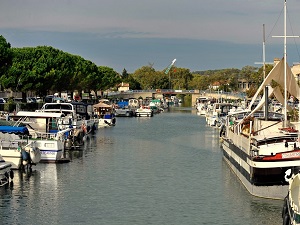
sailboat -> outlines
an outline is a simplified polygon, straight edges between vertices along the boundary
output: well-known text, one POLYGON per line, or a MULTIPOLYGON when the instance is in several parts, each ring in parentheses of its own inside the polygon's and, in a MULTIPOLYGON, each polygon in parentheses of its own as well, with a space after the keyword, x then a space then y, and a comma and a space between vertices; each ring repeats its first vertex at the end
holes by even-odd
MULTIPOLYGON (((294 96, 299 96, 299 89, 297 82, 286 61, 286 47, 285 48, 284 57, 280 60, 276 61, 274 67, 266 77, 253 98, 253 100, 247 110, 242 112, 233 113, 226 118, 226 124, 221 132, 223 157, 233 171, 245 187, 252 195, 265 198, 278 199, 284 199, 288 191, 288 183, 285 179, 285 173, 287 170, 298 171, 300 167, 300 145, 298 137, 298 131, 296 125, 287 120, 287 112, 291 110, 287 104, 287 92, 294 96), (268 98, 272 93, 281 104, 285 106, 284 113, 268 112, 267 106, 268 98), (265 88, 264 96, 255 108, 251 111, 251 105, 257 97, 265 88), (281 92, 279 87, 273 88, 271 86, 272 79, 284 88, 284 96, 281 92), (265 110, 260 109, 265 105, 265 110)), ((286 46, 286 27, 284 27, 284 45, 286 46)), ((284 5, 285 19, 286 17, 286 0, 284 5)))

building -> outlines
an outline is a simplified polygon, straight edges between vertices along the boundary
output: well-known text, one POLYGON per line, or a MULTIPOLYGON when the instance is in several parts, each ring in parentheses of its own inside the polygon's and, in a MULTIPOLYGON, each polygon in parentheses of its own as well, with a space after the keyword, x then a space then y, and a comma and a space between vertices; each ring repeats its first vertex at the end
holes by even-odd
POLYGON ((120 92, 124 92, 129 91, 129 83, 126 83, 122 82, 122 83, 118 85, 118 91, 120 92))

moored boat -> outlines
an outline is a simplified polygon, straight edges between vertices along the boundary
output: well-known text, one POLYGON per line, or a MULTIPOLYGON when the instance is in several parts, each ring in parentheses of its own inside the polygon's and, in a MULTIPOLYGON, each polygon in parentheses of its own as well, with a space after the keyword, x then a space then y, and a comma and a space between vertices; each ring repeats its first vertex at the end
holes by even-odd
POLYGON ((300 224, 300 176, 299 171, 295 173, 292 174, 292 170, 288 170, 286 173, 286 179, 289 183, 288 193, 284 200, 282 211, 283 225, 293 225, 300 224))
MULTIPOLYGON (((42 108, 35 111, 39 112, 60 113, 64 113, 64 117, 60 118, 58 122, 60 131, 61 130, 68 128, 71 126, 77 129, 77 131, 83 133, 76 137, 77 139, 80 137, 83 139, 85 135, 88 135, 92 133, 95 133, 98 127, 98 120, 94 117, 93 112, 92 105, 86 104, 82 102, 61 103, 59 102, 57 103, 45 103, 42 108)), ((80 145, 84 142, 81 139, 76 145, 80 145)))
POLYGON ((115 111, 115 116, 118 117, 133 117, 135 113, 135 110, 127 108, 116 108, 115 111))
MULTIPOLYGON (((298 137, 298 130, 292 127, 294 124, 285 125, 288 121, 284 121, 284 115, 276 112, 259 111, 259 105, 253 111, 233 113, 227 117, 222 140, 223 155, 225 160, 236 174, 249 192, 256 196, 268 198, 283 199, 287 191, 287 183, 284 179, 285 171, 300 166, 300 156, 298 137)), ((282 76, 283 70, 283 60, 275 66, 266 79, 271 81, 270 77, 276 78, 282 76)), ((277 90, 274 95, 280 96, 281 93, 277 90)), ((294 78, 290 71, 289 80, 294 78)), ((267 84, 264 82, 258 92, 267 84)))
POLYGON ((41 156, 40 162, 67 162, 70 160, 64 157, 65 143, 68 137, 72 133, 77 130, 71 127, 60 130, 58 122, 65 115, 62 113, 38 112, 20 111, 11 119, 17 120, 16 127, 19 123, 25 125, 28 130, 29 134, 27 140, 28 144, 35 143, 36 148, 40 150, 41 156))
POLYGON ((204 96, 196 98, 196 103, 195 107, 199 115, 204 115, 205 117, 208 107, 209 103, 210 105, 211 99, 209 97, 205 97, 204 96))
POLYGON ((3 158, 6 162, 11 164, 11 169, 25 169, 25 167, 30 168, 40 162, 41 156, 40 150, 38 149, 35 141, 31 141, 29 135, 29 130, 25 127, 4 126, 0 126, 0 153, 3 158))
POLYGON ((102 128, 115 126, 116 122, 116 119, 114 110, 113 106, 102 102, 96 103, 98 104, 93 105, 95 115, 97 116, 98 120, 98 128, 102 128))
POLYGON ((140 108, 136 109, 135 113, 136 117, 153 117, 153 110, 149 107, 151 106, 141 106, 140 108))
MULTIPOLYGON (((287 93, 293 96, 300 96, 299 89, 296 79, 286 61, 286 52, 280 61, 274 63, 274 67, 266 77, 251 101, 254 102, 259 94, 264 90, 264 96, 255 108, 251 111, 251 105, 243 112, 238 112, 227 116, 226 124, 221 131, 222 141, 223 157, 233 171, 245 187, 251 194, 259 197, 275 199, 284 199, 288 190, 288 182, 284 179, 284 175, 287 170, 295 170, 300 167, 300 156, 299 130, 294 123, 288 120, 287 112, 291 110, 287 103, 287 93), (268 112, 268 97, 272 94, 285 108, 282 113, 268 112), (279 85, 275 88, 270 87, 273 80, 279 85), (283 87, 285 95, 281 93, 280 86, 283 87), (259 111, 265 104, 264 111, 259 111)), ((285 3, 285 13, 286 11, 286 1, 285 3)))
POLYGON ((234 105, 231 103, 214 103, 211 108, 208 108, 206 112, 206 121, 207 125, 212 126, 221 126, 222 122, 222 121, 228 114, 232 109, 235 109, 234 105))

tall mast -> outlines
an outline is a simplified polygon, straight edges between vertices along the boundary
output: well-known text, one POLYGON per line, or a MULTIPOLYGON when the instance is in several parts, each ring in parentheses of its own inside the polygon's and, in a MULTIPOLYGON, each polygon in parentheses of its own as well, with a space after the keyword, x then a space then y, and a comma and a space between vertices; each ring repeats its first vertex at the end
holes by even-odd
POLYGON ((286 37, 287 39, 286 32, 286 0, 284 2, 284 127, 286 127, 287 123, 287 84, 286 65, 287 61, 286 44, 286 37))
MULTIPOLYGON (((266 74, 266 70, 265 53, 265 24, 263 24, 263 76, 265 81, 266 74)), ((264 116, 266 121, 268 120, 268 94, 269 96, 268 91, 268 86, 265 86, 264 88, 265 104, 264 116)))
POLYGON ((263 75, 265 80, 266 70, 265 63, 266 65, 265 58, 265 24, 263 24, 263 75))
POLYGON ((284 39, 284 127, 286 127, 287 123, 287 65, 286 67, 287 61, 287 56, 286 47, 287 37, 291 37, 295 38, 300 36, 287 36, 286 27, 286 9, 287 7, 286 0, 284 2, 284 36, 272 36, 275 37, 283 37, 284 39))

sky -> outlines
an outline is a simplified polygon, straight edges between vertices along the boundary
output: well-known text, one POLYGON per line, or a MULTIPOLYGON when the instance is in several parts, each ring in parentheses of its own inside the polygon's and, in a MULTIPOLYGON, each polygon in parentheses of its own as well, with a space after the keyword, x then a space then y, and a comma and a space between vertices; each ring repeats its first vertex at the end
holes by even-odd
MULTIPOLYGON (((263 61, 263 24, 265 24, 265 48, 266 62, 273 62, 274 57, 283 58, 284 48, 283 38, 277 38, 272 36, 282 36, 284 32, 284 19, 283 12, 284 0, 211 0, 207 1, 197 0, 72 0, 0 0, 0 33, 12 47, 25 47, 50 46, 82 57, 93 62, 98 66, 107 66, 122 74, 124 67, 130 74, 141 67, 151 65, 156 70, 164 70, 176 58, 175 66, 188 69, 192 72, 197 71, 233 68, 241 69, 245 66, 262 66, 257 63, 263 61)), ((287 35, 293 36, 300 35, 300 0, 287 0, 287 35)), ((299 46, 300 38, 287 38, 287 60, 290 65, 300 61, 299 46)))

